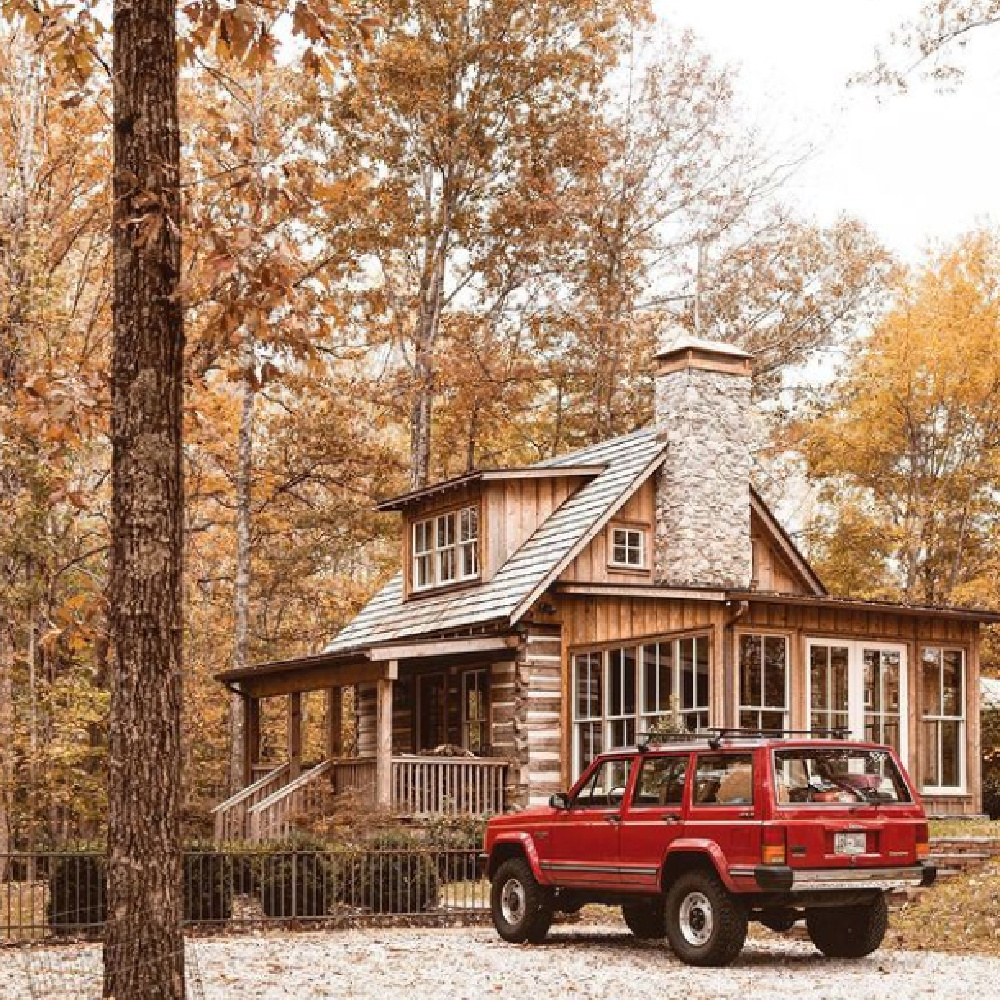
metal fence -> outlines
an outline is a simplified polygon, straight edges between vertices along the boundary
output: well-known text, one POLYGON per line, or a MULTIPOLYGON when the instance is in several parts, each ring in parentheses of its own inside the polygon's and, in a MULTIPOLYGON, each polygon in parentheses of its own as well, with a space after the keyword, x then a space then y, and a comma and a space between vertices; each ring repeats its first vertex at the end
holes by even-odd
MULTIPOLYGON (((274 926, 310 928, 394 924, 477 922, 488 912, 489 887, 482 874, 478 848, 367 846, 325 849, 271 848, 188 851, 184 858, 184 921, 189 928, 219 933, 274 926)), ((83 852, 0 855, 0 946, 58 939, 95 939, 100 937, 107 911, 106 861, 102 852, 83 852)))

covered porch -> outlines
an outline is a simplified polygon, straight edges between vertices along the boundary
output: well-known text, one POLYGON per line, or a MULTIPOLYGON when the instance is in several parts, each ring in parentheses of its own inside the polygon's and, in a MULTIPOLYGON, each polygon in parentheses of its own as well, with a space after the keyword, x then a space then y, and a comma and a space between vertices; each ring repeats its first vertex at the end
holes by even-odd
POLYGON ((217 676, 238 697, 243 722, 242 789, 213 810, 217 842, 280 840, 292 831, 296 818, 315 814, 331 796, 351 792, 359 804, 400 817, 420 817, 440 814, 482 816, 503 812, 511 799, 508 784, 511 761, 503 738, 495 746, 490 684, 515 657, 519 639, 509 636, 481 636, 374 647, 358 652, 319 655, 261 665, 217 676), (261 702, 278 697, 285 701, 285 756, 279 763, 261 763, 261 702), (324 754, 320 760, 303 760, 303 695, 325 691, 324 754), (355 689, 356 746, 346 746, 344 726, 344 691, 355 689))

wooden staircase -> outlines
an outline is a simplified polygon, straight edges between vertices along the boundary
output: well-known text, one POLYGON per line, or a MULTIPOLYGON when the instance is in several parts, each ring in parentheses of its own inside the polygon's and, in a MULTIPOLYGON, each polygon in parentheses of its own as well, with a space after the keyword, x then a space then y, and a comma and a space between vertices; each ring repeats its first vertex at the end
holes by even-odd
POLYGON ((250 820, 250 811, 287 785, 289 780, 290 765, 286 763, 273 769, 248 786, 216 806, 212 811, 214 819, 214 838, 217 844, 247 841, 251 839, 250 820))

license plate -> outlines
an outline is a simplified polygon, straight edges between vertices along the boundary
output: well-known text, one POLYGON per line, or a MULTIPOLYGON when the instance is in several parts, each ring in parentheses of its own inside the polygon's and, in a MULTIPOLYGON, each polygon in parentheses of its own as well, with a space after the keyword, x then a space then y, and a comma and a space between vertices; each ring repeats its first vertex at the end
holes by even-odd
POLYGON ((845 855, 860 855, 865 853, 867 849, 867 838, 865 832, 841 832, 834 835, 834 850, 836 854, 845 855))

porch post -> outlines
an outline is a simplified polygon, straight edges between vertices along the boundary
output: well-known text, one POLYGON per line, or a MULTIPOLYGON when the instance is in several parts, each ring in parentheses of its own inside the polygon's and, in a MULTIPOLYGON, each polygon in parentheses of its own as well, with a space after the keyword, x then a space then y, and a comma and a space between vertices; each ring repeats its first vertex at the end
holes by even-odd
POLYGON ((241 700, 241 706, 244 716, 244 728, 242 774, 242 787, 246 787, 254 782, 254 766, 260 762, 260 702, 258 698, 243 693, 241 700))
POLYGON ((332 760, 343 756, 343 707, 342 688, 338 686, 329 688, 327 694, 327 757, 332 760))
MULTIPOLYGON (((376 681, 376 804, 381 808, 389 810, 392 805, 391 776, 393 704, 393 680, 382 678, 376 681)), ((395 663, 390 661, 390 675, 396 675, 395 663)))
POLYGON ((301 769, 302 745, 302 732, 301 693, 294 692, 289 695, 288 706, 288 757, 290 768, 289 776, 292 781, 298 777, 301 769))

